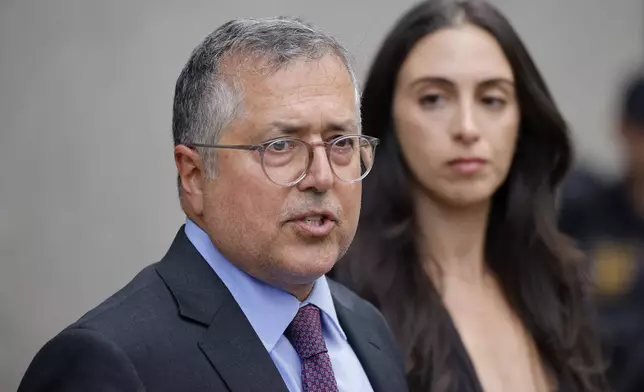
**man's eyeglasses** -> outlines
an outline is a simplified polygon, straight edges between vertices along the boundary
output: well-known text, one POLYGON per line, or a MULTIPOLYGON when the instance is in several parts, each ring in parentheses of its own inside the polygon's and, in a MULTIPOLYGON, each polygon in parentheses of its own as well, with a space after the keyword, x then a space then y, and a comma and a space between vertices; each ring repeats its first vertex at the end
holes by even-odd
POLYGON ((359 181, 366 177, 373 165, 376 147, 380 139, 364 135, 345 135, 326 142, 309 143, 293 137, 283 137, 275 139, 256 145, 225 145, 192 143, 190 147, 246 150, 259 152, 263 170, 269 180, 278 185, 287 187, 295 185, 305 178, 310 168, 314 155, 314 148, 320 146, 325 148, 332 172, 341 181, 350 183, 359 181))

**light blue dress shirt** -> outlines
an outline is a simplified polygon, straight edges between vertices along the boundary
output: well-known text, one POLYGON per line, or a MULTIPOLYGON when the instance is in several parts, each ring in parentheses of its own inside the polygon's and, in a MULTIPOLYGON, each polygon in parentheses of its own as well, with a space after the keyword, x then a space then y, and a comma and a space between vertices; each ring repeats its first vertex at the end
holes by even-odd
POLYGON ((228 261, 215 247, 206 233, 188 218, 185 227, 185 234, 223 282, 239 305, 271 357, 290 392, 302 392, 300 358, 284 334, 286 329, 302 306, 312 304, 321 309, 323 334, 340 392, 374 392, 362 366, 350 345, 337 317, 333 301, 327 281, 324 275, 315 281, 312 291, 305 301, 301 302, 291 294, 253 278, 228 261))

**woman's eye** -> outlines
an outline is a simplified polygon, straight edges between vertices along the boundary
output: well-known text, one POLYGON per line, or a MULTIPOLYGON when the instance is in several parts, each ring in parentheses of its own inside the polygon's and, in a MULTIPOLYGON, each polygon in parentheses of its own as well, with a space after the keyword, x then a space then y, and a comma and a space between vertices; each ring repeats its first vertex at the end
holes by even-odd
POLYGON ((440 105, 444 100, 444 96, 440 94, 427 94, 423 96, 419 99, 419 103, 423 106, 430 106, 428 107, 440 105))
POLYGON ((505 106, 507 102, 504 98, 497 97, 493 96, 487 96, 482 98, 482 103, 487 106, 493 108, 500 108, 505 106))

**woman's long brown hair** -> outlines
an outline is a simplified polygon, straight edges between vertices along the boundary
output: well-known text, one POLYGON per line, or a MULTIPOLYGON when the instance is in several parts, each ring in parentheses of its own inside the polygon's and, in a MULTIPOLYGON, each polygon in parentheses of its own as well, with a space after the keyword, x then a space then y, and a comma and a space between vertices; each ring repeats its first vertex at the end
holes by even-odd
POLYGON ((431 0, 420 3, 402 16, 382 45, 370 70, 363 94, 362 107, 364 133, 382 139, 372 172, 364 181, 363 203, 358 232, 350 250, 330 274, 374 304, 385 316, 392 328, 410 365, 408 376, 412 391, 456 391, 458 380, 455 374, 453 339, 447 337, 450 332, 449 316, 436 289, 420 264, 415 241, 418 226, 410 191, 410 174, 400 150, 393 127, 392 102, 397 74, 411 49, 422 37, 457 23, 470 23, 487 31, 498 41, 514 72, 518 99, 522 115, 516 152, 507 179, 493 197, 486 240, 486 260, 512 307, 534 339, 542 356, 557 378, 577 392, 606 391, 599 349, 589 321, 584 271, 579 254, 556 227, 555 190, 569 168, 572 153, 567 127, 544 81, 523 44, 507 20, 496 8, 484 1, 431 0))

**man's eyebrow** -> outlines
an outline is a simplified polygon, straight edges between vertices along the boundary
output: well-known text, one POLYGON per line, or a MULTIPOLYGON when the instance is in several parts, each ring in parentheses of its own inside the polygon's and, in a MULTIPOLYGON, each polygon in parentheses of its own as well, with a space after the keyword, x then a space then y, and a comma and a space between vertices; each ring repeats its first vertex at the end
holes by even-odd
POLYGON ((302 123, 298 122, 293 122, 281 120, 271 121, 268 125, 267 124, 264 128, 257 136, 257 140, 262 140, 269 139, 282 136, 291 136, 300 134, 307 128, 302 123))
POLYGON ((267 132, 278 132, 287 134, 291 134, 300 132, 307 127, 303 124, 298 122, 293 122, 278 120, 270 123, 267 127, 267 132))
MULTIPOLYGON (((278 137, 284 135, 291 136, 301 134, 310 129, 310 125, 295 121, 276 120, 268 124, 265 131, 261 133, 263 137, 278 137)), ((329 121, 324 125, 323 132, 336 131, 347 133, 359 133, 359 126, 355 120, 348 119, 344 121, 329 121)))
POLYGON ((349 133, 358 133, 359 129, 358 125, 355 120, 350 119, 343 121, 337 122, 333 121, 328 123, 325 130, 337 131, 341 131, 349 133))

